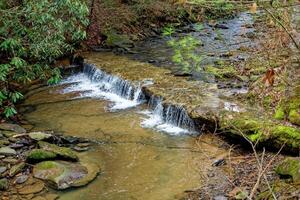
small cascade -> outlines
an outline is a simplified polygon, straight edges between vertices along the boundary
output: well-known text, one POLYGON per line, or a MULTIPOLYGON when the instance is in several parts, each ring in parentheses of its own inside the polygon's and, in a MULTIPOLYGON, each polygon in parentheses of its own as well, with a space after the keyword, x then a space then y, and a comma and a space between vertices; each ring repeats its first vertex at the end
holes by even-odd
POLYGON ((109 108, 111 111, 124 109, 137 106, 145 101, 145 98, 142 92, 140 85, 136 86, 131 84, 127 81, 120 78, 116 76, 110 75, 94 66, 90 64, 84 64, 83 69, 83 73, 76 74, 67 78, 66 80, 62 81, 62 84, 70 83, 74 83, 69 86, 63 90, 63 93, 77 92, 80 91, 81 93, 81 97, 100 98, 111 101, 113 104, 109 108))
POLYGON ((184 134, 190 134, 195 132, 195 126, 193 121, 188 115, 186 111, 182 106, 168 105, 163 104, 163 102, 161 98, 155 97, 151 97, 148 103, 148 104, 152 111, 148 111, 142 112, 148 116, 149 117, 142 122, 142 126, 150 128, 154 128, 168 133, 173 135, 184 134))
POLYGON ((83 73, 87 75, 92 82, 99 83, 103 83, 99 86, 101 86, 101 90, 108 92, 113 93, 128 100, 131 100, 136 102, 140 102, 144 100, 144 96, 141 89, 140 85, 136 87, 127 81, 120 78, 116 76, 110 75, 103 71, 90 64, 84 64, 83 71, 83 73))
MULTIPOLYGON (((100 98, 111 101, 113 103, 109 108, 110 111, 120 110, 136 106, 146 101, 146 97, 142 91, 142 86, 146 86, 141 84, 135 85, 131 84, 131 83, 116 76, 108 74, 95 66, 90 64, 84 64, 82 73, 79 73, 69 77, 62 82, 62 84, 69 84, 63 91, 63 93, 78 92, 79 90, 81 97, 100 98)), ((193 120, 188 115, 185 109, 181 106, 164 104, 162 99, 155 96, 153 96, 148 99, 148 107, 151 109, 141 112, 148 117, 141 122, 143 127, 152 128, 174 135, 183 134, 189 134, 194 133, 195 128, 193 120)))

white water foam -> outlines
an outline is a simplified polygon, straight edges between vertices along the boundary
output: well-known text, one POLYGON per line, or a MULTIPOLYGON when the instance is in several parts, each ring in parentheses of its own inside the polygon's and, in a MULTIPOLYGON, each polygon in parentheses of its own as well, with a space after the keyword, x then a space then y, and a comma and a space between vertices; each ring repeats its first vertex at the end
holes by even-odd
POLYGON ((145 128, 148 128, 155 129, 155 130, 167 133, 171 135, 176 135, 187 134, 191 133, 189 130, 181 128, 175 125, 168 123, 165 122, 161 116, 152 111, 146 110, 139 113, 143 114, 147 116, 147 118, 143 118, 143 121, 141 122, 141 126, 145 128))
MULTIPOLYGON (((133 99, 122 97, 117 94, 113 93, 111 89, 112 89, 113 85, 109 82, 101 82, 93 81, 84 73, 79 73, 69 77, 64 80, 62 80, 61 84, 70 84, 71 82, 71 85, 67 87, 62 90, 62 93, 81 92, 79 97, 76 98, 84 98, 88 97, 93 98, 98 98, 106 100, 113 102, 113 104, 109 109, 112 111, 130 108, 138 105, 142 102, 137 98, 139 98, 139 94, 141 91, 140 87, 134 94, 134 95, 133 99)), ((127 92, 130 93, 131 91, 127 92)))
MULTIPOLYGON (((155 107, 152 111, 148 110, 146 110, 139 113, 146 115, 148 117, 143 119, 142 123, 141 121, 141 126, 145 128, 150 128, 163 132, 165 132, 171 135, 192 134, 194 134, 193 128, 194 130, 193 124, 189 117, 185 114, 184 110, 180 108, 175 111, 174 109, 175 107, 168 106, 166 113, 164 112, 164 108, 161 102, 161 100, 156 99, 154 104, 149 106, 155 107), (181 128, 180 125, 185 126, 185 128, 181 128), (174 112, 175 113, 171 114, 171 109, 173 113, 174 112)), ((148 104, 153 104, 153 99, 150 99, 150 103, 148 104)))

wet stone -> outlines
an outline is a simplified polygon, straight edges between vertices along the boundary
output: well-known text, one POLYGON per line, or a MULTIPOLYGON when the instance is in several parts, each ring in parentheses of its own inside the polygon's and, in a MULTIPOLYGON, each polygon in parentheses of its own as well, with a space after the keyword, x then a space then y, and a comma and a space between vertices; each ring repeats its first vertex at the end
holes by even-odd
POLYGON ((73 147, 74 150, 78 152, 83 152, 89 150, 89 147, 80 147, 77 146, 73 147))
POLYGON ((25 144, 16 143, 12 143, 14 144, 9 145, 9 147, 15 149, 19 149, 25 146, 23 145, 25 144))
POLYGON ((26 131, 24 128, 16 124, 13 124, 3 123, 1 124, 0 125, 0 130, 15 131, 13 132, 21 133, 25 133, 26 131))
POLYGON ((15 164, 19 162, 17 159, 12 158, 8 157, 10 158, 6 158, 2 160, 4 163, 15 164))
POLYGON ((6 171, 7 169, 7 167, 5 166, 0 166, 0 175, 6 171))
POLYGON ((45 133, 41 132, 32 132, 28 134, 31 139, 39 141, 48 139, 53 136, 50 134, 45 133))
POLYGON ((9 176, 11 176, 11 177, 17 174, 22 171, 22 170, 25 166, 25 164, 26 163, 22 162, 18 164, 13 166, 10 170, 9 172, 9 176))
POLYGON ((77 187, 85 185, 95 179, 99 171, 99 167, 92 163, 75 163, 63 161, 46 161, 39 163, 34 167, 33 171, 34 177, 44 180, 49 186, 59 190, 66 189, 72 187, 77 187))
POLYGON ((27 185, 24 187, 18 190, 19 194, 23 195, 32 194, 38 193, 42 191, 43 190, 45 185, 44 184, 42 181, 38 181, 36 182, 31 185, 27 185))
POLYGON ((29 176, 27 175, 20 175, 22 176, 18 176, 15 181, 17 184, 21 184, 26 182, 28 180, 29 176))
POLYGON ((16 151, 13 149, 9 147, 1 147, 0 150, 0 155, 11 156, 12 155, 16 155, 16 151))

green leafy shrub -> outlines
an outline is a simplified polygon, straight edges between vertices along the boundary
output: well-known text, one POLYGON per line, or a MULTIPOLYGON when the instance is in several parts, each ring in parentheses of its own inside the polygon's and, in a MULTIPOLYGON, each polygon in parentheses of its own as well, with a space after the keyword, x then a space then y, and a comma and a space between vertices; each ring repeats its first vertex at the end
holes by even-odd
POLYGON ((86 37, 85 29, 89 22, 88 17, 89 10, 84 1, 78 0, 62 0, 58 1, 46 0, 25 0, 13 5, 6 5, 9 3, 0 3, 0 82, 0 116, 10 117, 17 113, 13 105, 24 96, 18 90, 24 85, 36 79, 43 80, 47 80, 49 84, 57 83, 60 78, 60 71, 56 68, 50 67, 55 59, 73 51, 75 45, 86 37))

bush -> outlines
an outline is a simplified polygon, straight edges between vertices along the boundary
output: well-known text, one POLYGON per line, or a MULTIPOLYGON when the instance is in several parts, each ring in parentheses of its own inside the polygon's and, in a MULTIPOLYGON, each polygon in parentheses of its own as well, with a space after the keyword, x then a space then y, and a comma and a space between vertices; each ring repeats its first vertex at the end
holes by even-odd
POLYGON ((80 0, 61 0, 57 1, 47 0, 37 0, 9 1, 10 2, 22 2, 9 4, 5 1, 0 0, 0 82, 0 118, 4 116, 8 118, 17 113, 14 106, 17 101, 22 98, 22 94, 18 91, 23 85, 36 79, 43 80, 47 80, 49 84, 58 82, 60 78, 60 73, 58 69, 50 67, 55 59, 73 51, 75 45, 86 37, 85 29, 88 24, 88 8, 84 2, 80 0))

